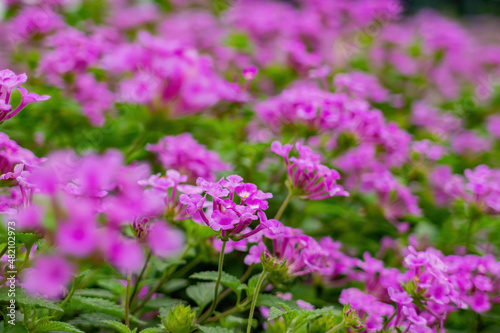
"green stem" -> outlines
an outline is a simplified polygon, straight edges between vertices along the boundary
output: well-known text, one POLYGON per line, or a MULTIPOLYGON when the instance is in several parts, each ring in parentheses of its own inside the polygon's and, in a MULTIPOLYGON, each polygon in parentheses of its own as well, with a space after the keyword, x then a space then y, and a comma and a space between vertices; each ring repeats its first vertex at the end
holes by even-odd
POLYGON ((135 282, 134 288, 130 297, 131 300, 129 306, 134 302, 136 298, 139 285, 143 277, 151 257, 151 252, 149 252, 145 263, 136 281, 135 282))
POLYGON ((0 258, 4 256, 3 255, 7 252, 8 246, 8 244, 6 244, 4 248, 3 248, 1 252, 0 250, 0 258))
POLYGON ((469 251, 470 243, 472 232, 472 228, 474 221, 474 219, 473 218, 469 218, 469 222, 467 234, 466 243, 466 250, 469 251))
POLYGON ((250 333, 251 331, 252 324, 254 312, 258 296, 259 295, 261 286, 265 278, 267 273, 265 269, 264 269, 261 274, 257 283, 252 300, 252 302, 249 315, 247 329, 247 333, 250 333))
POLYGON ((60 305, 61 308, 71 299, 73 295, 76 290, 76 280, 74 280, 71 288, 69 293, 64 300, 60 305))
POLYGON ((289 203, 292 197, 293 196, 291 191, 289 191, 287 196, 286 198, 279 209, 274 218, 274 219, 278 220, 280 219, 282 215, 289 203))
POLYGON ((212 317, 205 321, 207 322, 207 323, 216 321, 220 319, 238 311, 239 310, 238 307, 234 307, 224 312, 219 314, 216 316, 212 317))
POLYGON ((396 315, 397 315, 398 311, 397 309, 392 315, 391 317, 387 319, 383 326, 382 331, 386 331, 385 330, 390 322, 393 320, 396 315))
POLYGON ((214 293, 214 299, 211 306, 209 311, 205 312, 199 319, 199 323, 201 323, 212 315, 213 311, 214 312, 218 302, 218 295, 219 297, 218 291, 222 275, 224 256, 225 249, 227 241, 228 240, 222 240, 222 245, 221 250, 219 255, 218 272, 218 276, 216 282, 214 293))
POLYGON ((27 267, 29 263, 29 259, 30 255, 33 245, 32 243, 32 245, 26 248, 26 252, 25 259, 22 265, 23 265, 23 268, 26 268, 27 267))
MULTIPOLYGON (((153 289, 151 289, 139 305, 133 308, 132 312, 136 312, 146 304, 157 290, 161 287, 174 272, 178 264, 177 264, 173 266, 168 270, 166 269, 163 274, 159 281, 155 286, 153 289)), ((182 260, 187 254, 191 248, 189 244, 186 249, 180 257, 179 260, 182 260)))
POLYGON ((338 330, 344 326, 344 321, 342 321, 342 322, 332 328, 328 331, 325 333, 333 333, 338 331, 338 330))
POLYGON ((131 274, 129 274, 127 278, 126 296, 125 305, 125 324, 128 328, 129 326, 129 321, 130 303, 130 296, 131 278, 131 274))

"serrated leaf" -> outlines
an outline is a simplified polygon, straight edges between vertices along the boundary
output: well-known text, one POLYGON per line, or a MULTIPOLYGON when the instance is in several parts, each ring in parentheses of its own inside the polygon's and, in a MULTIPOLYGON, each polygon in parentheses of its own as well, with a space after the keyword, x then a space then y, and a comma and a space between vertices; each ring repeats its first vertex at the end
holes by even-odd
POLYGON ((161 291, 165 293, 169 293, 182 289, 186 288, 189 284, 189 281, 186 279, 173 279, 163 284, 161 288, 161 291))
POLYGON ((99 289, 93 289, 89 288, 87 289, 80 289, 75 291, 75 295, 81 296, 94 297, 110 299, 114 299, 115 295, 111 292, 107 290, 99 289))
POLYGON ((214 295, 215 283, 198 283, 198 284, 190 286, 186 289, 186 292, 189 297, 194 300, 201 309, 205 308, 213 299, 214 295))
POLYGON ((162 297, 160 298, 152 299, 148 301, 145 305, 145 307, 155 309, 164 308, 168 308, 173 307, 181 303, 184 303, 184 301, 176 299, 174 299, 166 297, 162 297))
POLYGON ((52 316, 43 316, 45 317, 38 318, 36 321, 37 325, 42 323, 47 322, 54 317, 52 316))
POLYGON ((198 326, 198 329, 203 333, 230 333, 235 332, 226 328, 221 327, 209 326, 198 326))
POLYGON ((159 271, 163 271, 171 267, 182 265, 186 264, 186 260, 182 260, 176 259, 178 260, 161 261, 163 260, 154 260, 153 263, 157 270, 158 269, 159 271))
POLYGON ((112 320, 103 320, 102 322, 107 325, 113 329, 117 332, 122 333, 129 333, 131 332, 128 326, 127 326, 120 322, 112 320))
POLYGON ((165 331, 166 330, 160 327, 157 328, 147 328, 139 332, 140 333, 164 333, 165 331))
MULTIPOLYGON (((16 291, 16 303, 29 306, 45 308, 53 310, 62 312, 64 310, 53 302, 42 297, 29 295, 22 289, 18 288, 16 291)), ((0 288, 0 301, 10 302, 10 298, 8 295, 8 288, 0 288)))
POLYGON ((85 311, 97 312, 106 314, 121 318, 123 319, 125 316, 124 309, 113 302, 106 299, 99 298, 87 297, 74 295, 70 302, 72 306, 78 309, 85 311))
POLYGON ((285 312, 275 307, 271 307, 269 311, 268 321, 272 321, 276 319, 282 317, 285 312))
POLYGON ((254 292, 256 288, 258 281, 260 277, 260 274, 255 274, 257 275, 253 275, 248 281, 248 286, 247 290, 249 295, 253 295, 254 292))
POLYGON ((284 304, 291 309, 299 310, 301 309, 297 304, 297 303, 293 301, 285 300, 277 296, 269 294, 260 294, 258 297, 257 302, 257 306, 274 307, 276 307, 278 303, 279 304, 284 304))
MULTIPOLYGON (((74 295, 70 302, 71 306, 77 310, 92 312, 96 312, 106 314, 123 319, 125 318, 125 312, 124 308, 107 299, 88 297, 74 295)), ((134 316, 130 316, 130 321, 137 323, 144 323, 134 316)))
MULTIPOLYGON (((16 243, 20 243, 24 244, 28 246, 32 246, 37 240, 41 238, 38 234, 30 233, 24 233, 16 232, 16 243)), ((6 243, 8 240, 7 233, 6 233, 0 237, 0 243, 6 243)))
POLYGON ((29 333, 28 329, 21 323, 16 323, 16 325, 6 325, 5 330, 4 328, 3 333, 29 333))
POLYGON ((88 327, 107 328, 108 326, 101 321, 108 320, 114 320, 116 317, 100 313, 84 313, 73 319, 68 321, 68 323, 81 327, 88 327))
MULTIPOLYGON (((238 288, 241 284, 241 283, 238 278, 232 275, 225 272, 222 272, 221 277, 221 284, 235 291, 239 289, 238 288)), ((218 276, 218 272, 216 271, 206 271, 202 272, 199 272, 194 274, 190 276, 190 278, 209 281, 217 281, 218 276)))
POLYGON ((101 280, 97 281, 97 285, 103 288, 112 292, 117 295, 121 295, 125 293, 126 289, 126 287, 115 279, 110 279, 106 280, 101 280))
POLYGON ((84 333, 84 332, 75 327, 70 324, 64 322, 54 321, 51 321, 37 325, 35 329, 32 333, 38 333, 47 332, 58 331, 74 333, 84 333))

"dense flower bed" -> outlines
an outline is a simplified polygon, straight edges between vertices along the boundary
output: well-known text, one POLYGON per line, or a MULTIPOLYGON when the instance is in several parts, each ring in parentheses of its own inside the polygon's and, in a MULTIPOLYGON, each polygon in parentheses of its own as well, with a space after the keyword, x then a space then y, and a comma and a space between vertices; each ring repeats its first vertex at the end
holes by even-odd
POLYGON ((139 1, 111 0, 4 0, 0 13, 0 233, 0 332, 204 332, 332 333, 337 332, 398 333, 500 332, 500 96, 497 78, 500 73, 500 45, 494 20, 464 22, 425 10, 409 18, 396 0, 205 1, 201 0, 139 1))

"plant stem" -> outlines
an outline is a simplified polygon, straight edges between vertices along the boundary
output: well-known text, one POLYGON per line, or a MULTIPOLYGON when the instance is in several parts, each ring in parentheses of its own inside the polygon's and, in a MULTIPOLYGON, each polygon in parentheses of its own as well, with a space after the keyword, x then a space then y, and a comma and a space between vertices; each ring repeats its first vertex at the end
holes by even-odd
POLYGON ((289 191, 287 196, 286 198, 279 209, 274 218, 274 219, 279 220, 281 217, 286 208, 289 203, 291 198, 292 198, 292 193, 293 192, 289 191))
MULTIPOLYGON (((132 312, 136 312, 146 304, 157 290, 161 287, 174 272, 178 264, 177 264, 173 266, 168 270, 166 269, 163 274, 159 281, 155 286, 153 289, 151 289, 139 305, 133 308, 132 312)), ((180 257, 179 260, 182 260, 187 254, 191 248, 192 247, 188 245, 186 249, 180 257)))
POLYGON ((469 222, 467 234, 466 243, 466 248, 467 252, 469 252, 470 240, 471 240, 472 228, 474 221, 474 219, 473 218, 469 218, 469 222))
POLYGON ((136 281, 135 282, 134 288, 130 297, 130 302, 129 306, 134 302, 137 295, 138 288, 141 280, 142 280, 143 277, 151 257, 151 252, 149 252, 147 258, 143 267, 136 281))
POLYGON ((72 286, 69 293, 68 294, 64 300, 60 305, 61 308, 71 299, 73 295, 76 290, 76 278, 73 282, 72 286))
POLYGON ((342 322, 332 328, 325 333, 332 333, 336 332, 341 328, 344 326, 344 321, 342 321, 342 322))
POLYGON ((219 319, 229 315, 233 313, 238 311, 238 307, 234 307, 224 312, 219 314, 216 316, 210 318, 206 320, 207 324, 209 322, 213 322, 219 320, 219 319))
POLYGON ((126 296, 125 305, 125 324, 128 328, 129 326, 129 319, 130 301, 130 294, 131 278, 131 274, 129 274, 127 278, 126 296))
POLYGON ((8 244, 6 244, 4 248, 3 248, 1 252, 0 250, 0 258, 4 256, 3 255, 7 252, 8 246, 8 244))
POLYGON ((257 283, 252 300, 252 304, 251 304, 248 322, 247 329, 247 333, 250 333, 253 319, 254 312, 258 296, 262 284, 265 278, 267 273, 265 269, 264 269, 261 274, 257 283))
POLYGON ((382 329, 383 332, 387 327, 388 325, 392 320, 398 313, 398 310, 396 310, 392 315, 390 318, 388 318, 384 324, 383 328, 382 329))
POLYGON ((25 259, 22 264, 23 268, 26 268, 27 267, 29 263, 30 255, 33 245, 32 243, 32 245, 26 248, 26 252, 25 259))
POLYGON ((218 295, 219 297, 218 291, 222 275, 224 256, 225 249, 227 241, 228 240, 222 240, 222 245, 221 250, 219 255, 218 272, 218 276, 215 287, 214 294, 214 299, 211 306, 209 311, 204 314, 199 318, 199 322, 202 322, 211 316, 213 312, 214 312, 218 302, 218 295))

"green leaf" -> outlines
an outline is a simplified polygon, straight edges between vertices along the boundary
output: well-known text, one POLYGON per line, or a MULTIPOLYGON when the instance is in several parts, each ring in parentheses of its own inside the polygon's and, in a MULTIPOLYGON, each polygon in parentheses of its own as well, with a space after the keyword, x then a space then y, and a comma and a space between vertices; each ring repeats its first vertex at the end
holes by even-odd
POLYGON ((299 310, 301 309, 297 304, 297 303, 293 301, 285 300, 277 296, 269 294, 260 294, 258 297, 257 302, 257 306, 274 307, 276 307, 278 303, 279 304, 284 304, 290 308, 291 309, 299 310))
MULTIPOLYGON (((49 309, 62 312, 64 310, 53 302, 44 298, 37 296, 33 296, 29 295, 22 289, 18 288, 16 291, 16 303, 29 306, 49 309)), ((0 302, 2 301, 6 302, 10 302, 10 298, 8 295, 8 288, 0 288, 0 302)))
MULTIPOLYGON (((17 243, 21 243, 24 244, 29 247, 33 245, 37 240, 41 238, 39 235, 32 233, 24 233, 16 232, 15 234, 16 238, 15 239, 17 243)), ((6 243, 8 240, 8 235, 6 231, 5 235, 0 236, 0 243, 6 243)))
MULTIPOLYGON (((221 283, 225 286, 235 291, 236 291, 241 284, 241 283, 238 278, 232 275, 225 272, 222 272, 221 279, 221 283)), ((196 273, 190 276, 190 278, 209 281, 217 281, 218 276, 218 272, 216 271, 206 271, 202 272, 196 273)))
POLYGON ((96 328, 106 328, 109 326, 105 324, 104 325, 103 321, 108 320, 114 320, 116 317, 100 313, 83 313, 77 317, 68 321, 68 323, 76 326, 88 328, 92 327, 96 328))
POLYGON ((260 277, 260 274, 255 274, 257 275, 253 275, 248 281, 248 292, 251 296, 256 288, 258 281, 260 277))
MULTIPOLYGON (((92 312, 96 312, 109 315, 123 319, 125 318, 125 313, 124 308, 107 299, 80 296, 74 295, 70 302, 71 306, 76 310, 92 312)), ((130 321, 137 323, 144 323, 134 316, 130 316, 130 321)))
POLYGON ((106 299, 89 297, 79 296, 76 295, 71 299, 70 304, 77 309, 85 311, 97 312, 106 314, 110 315, 124 319, 125 316, 124 309, 113 302, 106 299))
POLYGON ((29 333, 28 329, 21 323, 16 323, 16 325, 6 325, 5 330, 4 328, 3 333, 29 333))
POLYGON ((198 284, 190 286, 186 289, 186 292, 189 297, 195 301, 198 306, 202 309, 206 307, 213 299, 214 295, 215 283, 198 283, 198 284))
POLYGON ((160 297, 162 298, 158 298, 150 300, 145 304, 145 307, 155 309, 159 309, 163 308, 167 309, 175 306, 182 303, 186 303, 182 300, 174 299, 166 297, 160 297))
POLYGON ((235 332, 226 328, 211 326, 198 326, 198 329, 203 333, 230 333, 235 332))
POLYGON ((112 292, 117 295, 122 295, 126 292, 126 287, 124 286, 119 282, 115 279, 109 279, 107 280, 101 280, 97 281, 97 284, 101 287, 112 292))
POLYGON ((62 322, 56 321, 50 321, 37 325, 35 329, 32 333, 38 333, 47 332, 58 331, 74 333, 84 333, 84 332, 75 327, 70 324, 62 322))
POLYGON ((157 328, 147 328, 139 332, 140 333, 164 333, 165 331, 166 330, 160 327, 157 328))
POLYGON ((282 317, 285 312, 275 307, 271 307, 269 311, 268 321, 272 321, 276 319, 282 317))
POLYGON ((110 299, 114 299, 115 295, 111 292, 107 290, 99 289, 94 289, 88 288, 90 289, 80 289, 75 291, 75 295, 81 296, 94 297, 110 299))
POLYGON ((128 326, 127 326, 120 322, 112 320, 103 320, 102 322, 107 325, 113 329, 117 332, 122 333, 129 333, 131 332, 128 326))

